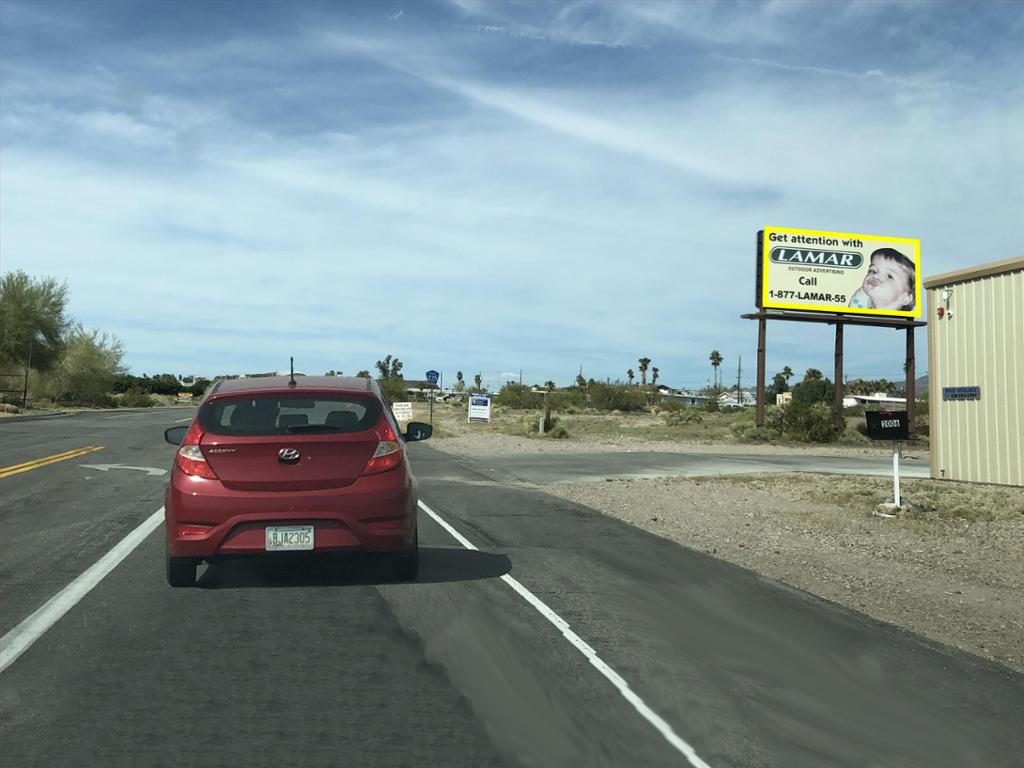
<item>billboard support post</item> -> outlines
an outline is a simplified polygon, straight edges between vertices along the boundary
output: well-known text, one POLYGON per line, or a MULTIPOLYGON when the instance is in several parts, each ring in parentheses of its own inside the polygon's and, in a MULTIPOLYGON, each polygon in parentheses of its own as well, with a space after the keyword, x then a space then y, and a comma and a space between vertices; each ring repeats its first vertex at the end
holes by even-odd
POLYGON ((765 318, 759 319, 758 338, 757 363, 756 400, 756 427, 765 427, 765 402, 766 398, 765 387, 765 367, 766 329, 767 322, 765 318))
POLYGON ((906 378, 906 396, 908 416, 908 430, 913 434, 916 409, 915 353, 914 332, 914 327, 910 325, 907 329, 906 346, 906 362, 905 366, 906 378))
POLYGON ((835 324, 834 392, 833 415, 833 422, 835 427, 840 430, 845 429, 845 420, 843 410, 844 393, 843 388, 843 359, 844 337, 844 323, 840 321, 835 324))

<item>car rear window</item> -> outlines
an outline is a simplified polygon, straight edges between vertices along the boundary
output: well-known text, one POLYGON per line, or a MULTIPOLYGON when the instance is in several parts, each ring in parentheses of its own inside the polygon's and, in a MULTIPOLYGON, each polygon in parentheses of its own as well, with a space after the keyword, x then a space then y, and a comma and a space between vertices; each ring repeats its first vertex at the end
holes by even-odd
POLYGON ((218 399, 203 405, 199 412, 199 420, 203 430, 220 435, 273 435, 359 432, 373 427, 379 419, 381 407, 375 398, 342 395, 305 397, 293 396, 267 396, 218 399))

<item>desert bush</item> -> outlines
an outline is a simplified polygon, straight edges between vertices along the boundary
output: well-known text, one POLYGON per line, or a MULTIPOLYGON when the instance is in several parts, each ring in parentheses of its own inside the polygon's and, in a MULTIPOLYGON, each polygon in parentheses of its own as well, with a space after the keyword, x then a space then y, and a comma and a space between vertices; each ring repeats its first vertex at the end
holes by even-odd
POLYGON ((696 409, 685 408, 669 412, 665 414, 665 421, 668 426, 680 426, 690 424, 698 424, 703 422, 704 418, 696 409))
POLYGON ((667 398, 662 400, 659 406, 661 411, 666 412, 678 412, 684 408, 683 404, 678 399, 672 398, 667 398))
POLYGON ((157 403, 156 399, 149 394, 138 388, 130 388, 121 395, 119 399, 120 406, 133 408, 138 407, 154 407, 157 403))
POLYGON ((717 398, 711 397, 705 402, 704 407, 706 411, 711 412, 717 412, 721 410, 720 404, 717 398))
POLYGON ((552 439, 564 439, 569 437, 569 432, 562 424, 556 424, 545 434, 552 439))
POLYGON ((629 412, 644 410, 648 405, 645 393, 637 389, 621 384, 609 384, 594 381, 588 385, 588 389, 591 406, 599 410, 629 412))
POLYGON ((740 440, 751 442, 758 442, 769 441, 771 436, 765 427, 757 427, 753 416, 745 412, 730 424, 730 431, 740 440))
POLYGON ((494 398, 494 403, 515 410, 534 409, 542 407, 544 397, 542 393, 533 392, 529 386, 510 382, 505 384, 494 398))
POLYGON ((810 405, 800 404, 795 402, 783 409, 783 435, 795 441, 824 443, 834 441, 838 432, 833 422, 832 410, 828 405, 821 403, 810 405))
POLYGON ((112 407, 115 403, 110 393, 116 374, 121 373, 120 362, 124 352, 123 346, 119 340, 97 330, 87 331, 80 325, 76 325, 70 334, 53 369, 42 376, 44 393, 55 401, 72 404, 93 405, 112 407))

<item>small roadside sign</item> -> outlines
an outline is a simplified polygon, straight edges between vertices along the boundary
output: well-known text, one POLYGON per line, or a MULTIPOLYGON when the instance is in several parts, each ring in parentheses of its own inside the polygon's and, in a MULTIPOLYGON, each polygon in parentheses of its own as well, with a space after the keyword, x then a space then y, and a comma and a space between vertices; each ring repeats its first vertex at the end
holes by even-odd
POLYGON ((176 396, 176 402, 192 402, 194 397, 193 392, 179 392, 176 396))
POLYGON ((392 411, 397 421, 412 421, 412 402, 397 402, 392 404, 392 411))
POLYGON ((489 422, 490 418, 490 408, 491 400, 489 394, 472 394, 469 399, 468 422, 489 422))
POLYGON ((435 370, 428 370, 425 375, 427 382, 432 386, 437 385, 439 378, 439 372, 435 370))

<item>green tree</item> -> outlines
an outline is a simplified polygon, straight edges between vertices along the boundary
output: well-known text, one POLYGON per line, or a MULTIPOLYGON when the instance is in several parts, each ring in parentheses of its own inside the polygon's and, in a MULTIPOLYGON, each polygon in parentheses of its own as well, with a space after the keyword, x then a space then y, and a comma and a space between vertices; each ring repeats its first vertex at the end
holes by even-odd
POLYGON ((641 386, 646 387, 647 379, 647 371, 651 361, 649 357, 642 357, 638 359, 638 366, 641 377, 641 386))
POLYGON ((769 403, 774 403, 778 395, 779 395, 789 390, 788 384, 787 384, 784 372, 774 374, 772 384, 768 391, 767 395, 769 403))
POLYGON ((717 350, 713 350, 709 357, 713 370, 715 385, 714 384, 716 391, 719 386, 718 370, 723 361, 723 357, 717 350))
POLYGON ((787 385, 789 380, 794 374, 791 368, 787 365, 783 369, 781 373, 784 378, 787 385))
POLYGON ((401 374, 403 362, 389 354, 382 360, 376 361, 375 366, 380 375, 377 380, 385 399, 390 403, 404 400, 407 396, 404 378, 401 374))
POLYGON ((483 391, 482 384, 482 376, 480 372, 474 375, 474 382, 477 393, 483 391))
POLYGON ((370 378, 370 372, 364 369, 357 372, 356 377, 361 378, 370 378))
POLYGON ((43 392, 56 401, 81 404, 98 405, 104 404, 110 396, 115 377, 124 371, 120 364, 124 353, 123 344, 115 337, 95 329, 88 331, 77 323, 69 332, 56 365, 42 378, 43 392))
POLYGON ((585 378, 582 373, 579 373, 576 378, 576 382, 577 386, 580 390, 586 390, 587 382, 585 378))
POLYGON ((401 371, 404 364, 396 357, 393 358, 389 353, 384 359, 376 361, 375 366, 380 374, 379 380, 387 380, 395 378, 401 378, 401 371))
POLYGON ((628 381, 629 385, 632 385, 635 375, 635 373, 632 368, 628 369, 626 373, 627 373, 628 381))
POLYGON ((810 377, 793 387, 793 404, 812 405, 816 403, 830 403, 834 401, 835 391, 833 383, 827 378, 819 378, 810 377))
POLYGON ((804 381, 823 379, 823 374, 819 369, 813 368, 809 368, 805 373, 804 377, 804 381))
POLYGON ((549 392, 553 392, 556 388, 556 383, 551 380, 545 381, 544 388, 549 392))
POLYGON ((4 274, 0 280, 0 366, 26 367, 31 356, 31 367, 40 371, 48 370, 59 360, 63 338, 69 327, 69 320, 65 314, 67 299, 67 286, 53 278, 32 278, 21 270, 4 274))
POLYGON ((652 386, 656 386, 656 383, 659 376, 659 369, 656 367, 652 367, 652 386))
POLYGON ((464 379, 464 375, 462 371, 457 371, 456 378, 455 390, 460 392, 464 391, 465 387, 464 379))

